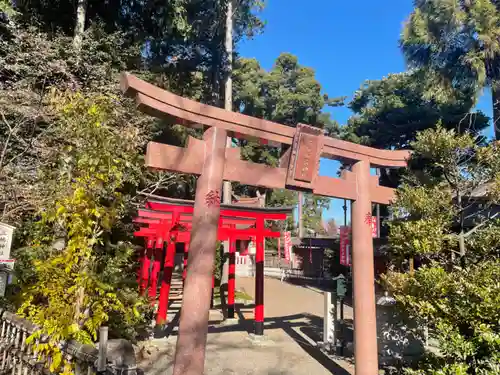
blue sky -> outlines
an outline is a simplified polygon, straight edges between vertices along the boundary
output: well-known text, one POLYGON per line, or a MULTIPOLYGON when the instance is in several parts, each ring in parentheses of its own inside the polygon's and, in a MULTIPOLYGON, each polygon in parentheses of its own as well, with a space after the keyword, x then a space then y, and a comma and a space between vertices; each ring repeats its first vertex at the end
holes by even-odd
MULTIPOLYGON (((380 79, 390 73, 402 72, 406 69, 403 57, 398 46, 398 41, 403 23, 412 10, 412 0, 390 0, 382 2, 370 0, 353 0, 349 1, 327 0, 268 0, 263 16, 266 26, 264 33, 251 40, 241 42, 238 49, 242 56, 257 58, 263 68, 270 69, 278 55, 283 52, 289 52, 299 57, 299 63, 315 69, 317 79, 330 96, 347 96, 349 99, 365 80, 380 79)), ((329 218, 333 217, 341 224, 343 220, 342 201, 332 200, 331 208, 324 215, 329 218)), ((342 124, 346 122, 351 114, 347 107, 330 109, 334 118, 342 124)), ((320 170, 321 175, 335 175, 337 163, 323 160, 320 170)), ((491 117, 492 111, 489 94, 485 93, 477 106, 491 117)))

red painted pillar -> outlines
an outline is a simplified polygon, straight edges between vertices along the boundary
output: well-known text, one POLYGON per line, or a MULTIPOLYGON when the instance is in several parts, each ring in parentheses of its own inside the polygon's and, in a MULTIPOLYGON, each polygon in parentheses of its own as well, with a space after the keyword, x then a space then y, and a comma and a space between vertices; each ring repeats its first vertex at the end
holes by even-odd
POLYGON ((151 280, 149 291, 149 296, 150 300, 154 303, 156 301, 157 289, 158 278, 161 266, 162 251, 163 243, 163 238, 159 237, 156 242, 154 253, 154 261, 152 269, 151 280))
POLYGON ((171 283, 171 279, 173 270, 176 248, 175 242, 170 241, 168 245, 165 259, 163 277, 160 290, 158 310, 156 320, 156 325, 161 325, 165 323, 167 319, 168 305, 169 299, 169 295, 171 283))
POLYGON ((228 286, 228 319, 234 319, 235 311, 235 268, 236 246, 236 241, 231 239, 229 241, 230 245, 229 250, 229 263, 228 286))
POLYGON ((139 287, 140 295, 144 295, 144 294, 147 289, 149 278, 149 272, 151 261, 153 255, 153 251, 154 239, 148 238, 145 252, 142 264, 141 273, 141 279, 139 287))
POLYGON ((183 269, 183 276, 182 274, 183 281, 185 281, 187 273, 187 269, 189 250, 189 244, 190 243, 186 242, 184 244, 184 250, 183 269))
POLYGON ((264 331, 264 248, 263 244, 264 240, 262 233, 264 229, 264 219, 259 218, 256 222, 257 235, 256 238, 256 265, 255 288, 255 334, 261 336, 262 336, 264 331))

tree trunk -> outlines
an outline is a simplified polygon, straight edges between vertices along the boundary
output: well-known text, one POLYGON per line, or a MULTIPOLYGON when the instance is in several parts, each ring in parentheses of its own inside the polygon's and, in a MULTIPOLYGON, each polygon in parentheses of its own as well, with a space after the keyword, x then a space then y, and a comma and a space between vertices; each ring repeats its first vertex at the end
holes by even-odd
MULTIPOLYGON (((233 39, 232 35, 233 27, 233 7, 232 0, 227 3, 226 18, 225 42, 226 58, 226 71, 224 97, 224 108, 229 111, 232 111, 232 69, 233 39)), ((228 284, 229 272, 229 259, 228 254, 230 245, 229 241, 225 241, 223 245, 223 251, 221 277, 220 294, 221 302, 225 318, 227 314, 226 303, 226 293, 228 284)), ((223 186, 223 204, 230 204, 232 200, 231 197, 232 192, 231 181, 224 181, 223 186)), ((231 137, 227 137, 226 147, 231 147, 232 143, 231 137)))
MULTIPOLYGON (((232 111, 232 106, 233 102, 232 97, 232 74, 233 52, 233 5, 232 0, 230 0, 227 5, 226 16, 225 46, 226 56, 227 59, 226 64, 225 91, 225 96, 224 94, 225 101, 224 108, 229 111, 232 111)), ((228 146, 231 145, 229 136, 228 138, 228 146)))
POLYGON ((492 92, 493 111, 493 115, 494 135, 496 140, 500 140, 500 86, 492 86, 491 90, 492 92))
POLYGON ((466 251, 464 234, 464 230, 465 212, 462 203, 462 196, 460 192, 458 190, 457 195, 458 206, 461 211, 460 218, 460 224, 459 222, 460 227, 459 240, 459 248, 460 256, 462 259, 466 256, 466 251))
POLYGON ((87 0, 77 0, 77 4, 76 19, 74 31, 73 44, 74 47, 78 52, 81 51, 85 26, 87 6, 87 0))

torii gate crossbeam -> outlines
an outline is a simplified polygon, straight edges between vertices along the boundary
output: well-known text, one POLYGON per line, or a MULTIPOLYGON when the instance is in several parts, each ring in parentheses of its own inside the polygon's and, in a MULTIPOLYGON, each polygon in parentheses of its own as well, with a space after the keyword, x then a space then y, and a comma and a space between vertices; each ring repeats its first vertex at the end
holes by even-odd
MULTIPOLYGON (((274 188, 286 188, 306 190, 315 194, 352 200, 352 227, 355 341, 355 369, 357 375, 372 375, 378 373, 373 247, 370 224, 365 218, 371 215, 371 202, 387 204, 393 199, 394 190, 379 185, 377 176, 370 176, 370 167, 405 167, 409 155, 407 151, 380 150, 324 136, 321 129, 301 124, 294 128, 232 112, 186 99, 152 85, 128 73, 123 73, 121 85, 124 94, 135 98, 139 110, 156 117, 173 119, 186 126, 200 126, 209 127, 204 134, 203 141, 190 137, 185 148, 149 142, 146 158, 146 165, 153 168, 198 175, 190 248, 190 260, 192 264, 188 269, 175 358, 174 375, 203 375, 211 289, 211 272, 213 265, 220 209, 220 191, 223 180, 237 181, 244 184, 274 188), (279 167, 275 168, 241 160, 238 148, 225 148, 227 135, 237 138, 257 139, 266 144, 290 146, 282 156, 279 167), (320 157, 340 160, 352 164, 351 171, 343 171, 341 178, 318 176, 320 157)), ((263 259, 256 259, 257 267, 263 267, 263 259)))

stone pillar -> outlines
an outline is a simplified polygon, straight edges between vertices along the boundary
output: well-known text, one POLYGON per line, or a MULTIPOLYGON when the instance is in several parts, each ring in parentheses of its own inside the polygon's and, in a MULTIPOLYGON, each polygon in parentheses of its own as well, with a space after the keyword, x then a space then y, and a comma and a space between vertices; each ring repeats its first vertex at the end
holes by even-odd
POLYGON ((370 165, 368 161, 358 161, 352 166, 352 171, 355 175, 357 186, 357 198, 352 204, 352 253, 353 275, 354 323, 355 367, 355 375, 373 375, 378 373, 377 336, 374 273, 374 261, 373 242, 371 228, 370 170, 370 165))
POLYGON ((218 225, 220 214, 220 197, 224 170, 227 132, 219 128, 209 128, 204 135, 204 159, 200 161, 203 165, 202 173, 197 181, 196 194, 192 224, 191 239, 189 247, 189 265, 187 273, 180 319, 179 332, 176 349, 173 375, 202 375, 204 371, 205 352, 208 327, 211 288, 217 238, 218 225))

